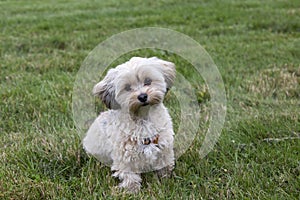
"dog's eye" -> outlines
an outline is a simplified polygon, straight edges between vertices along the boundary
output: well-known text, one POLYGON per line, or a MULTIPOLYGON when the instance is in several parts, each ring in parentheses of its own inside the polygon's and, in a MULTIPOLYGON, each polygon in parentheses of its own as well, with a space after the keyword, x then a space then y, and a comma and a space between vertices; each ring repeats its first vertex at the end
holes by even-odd
POLYGON ((152 80, 150 78, 146 78, 144 81, 144 85, 147 86, 151 85, 152 80))
POLYGON ((131 91, 131 85, 130 84, 126 84, 125 87, 126 92, 127 91, 131 91))

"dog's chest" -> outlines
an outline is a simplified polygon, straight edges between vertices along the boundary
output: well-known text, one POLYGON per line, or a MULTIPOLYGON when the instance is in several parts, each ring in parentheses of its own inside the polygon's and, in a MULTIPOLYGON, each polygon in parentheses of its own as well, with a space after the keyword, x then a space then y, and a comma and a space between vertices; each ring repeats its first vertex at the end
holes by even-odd
POLYGON ((157 144, 158 142, 159 137, 159 133, 162 132, 163 128, 158 126, 159 125, 152 123, 154 122, 143 120, 139 120, 128 123, 129 124, 124 124, 120 126, 120 131, 122 135, 133 143, 147 145, 151 143, 157 144))
POLYGON ((159 150, 159 148, 158 148, 161 137, 160 133, 163 131, 163 128, 156 125, 153 122, 144 120, 140 120, 129 123, 121 125, 120 128, 120 132, 121 136, 120 141, 120 145, 123 146, 123 150, 132 156, 137 156, 141 154, 153 152, 155 152, 159 150))

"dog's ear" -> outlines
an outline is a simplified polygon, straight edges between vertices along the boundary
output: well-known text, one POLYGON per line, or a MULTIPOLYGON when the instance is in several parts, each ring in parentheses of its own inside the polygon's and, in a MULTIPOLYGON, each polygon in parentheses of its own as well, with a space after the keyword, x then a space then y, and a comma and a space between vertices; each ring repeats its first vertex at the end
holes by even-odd
POLYGON ((172 87, 175 80, 176 74, 175 64, 174 63, 162 60, 155 57, 153 57, 149 59, 151 59, 159 64, 159 68, 163 75, 166 83, 167 85, 167 91, 172 87))
POLYGON ((95 85, 93 89, 93 94, 96 96, 100 97, 100 98, 105 105, 110 109, 119 109, 120 107, 120 105, 116 102, 115 97, 115 87, 113 81, 117 75, 118 74, 118 70, 116 69, 110 69, 104 79, 95 85))

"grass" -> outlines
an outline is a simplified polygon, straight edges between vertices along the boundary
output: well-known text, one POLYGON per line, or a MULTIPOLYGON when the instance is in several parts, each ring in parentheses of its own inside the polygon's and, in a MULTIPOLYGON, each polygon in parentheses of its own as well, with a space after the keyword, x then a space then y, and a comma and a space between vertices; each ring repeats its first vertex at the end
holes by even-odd
MULTIPOLYGON (((56 1, 0 1, 0 66, 1 99, 0 104, 0 199, 179 199, 299 199, 300 171, 300 118, 300 74, 300 6, 299 1, 257 1, 180 1, 176 2, 171 0, 150 2, 138 1, 56 1), (90 51, 99 43, 114 34, 130 29, 145 26, 153 26, 174 29, 190 36, 200 43, 209 53, 218 67, 223 78, 227 94, 227 116, 221 137, 213 150, 204 159, 199 159, 198 151, 201 145, 201 139, 195 140, 189 150, 178 159, 175 170, 176 177, 160 182, 150 173, 144 174, 143 190, 137 195, 124 194, 114 189, 118 181, 111 177, 110 170, 85 154, 82 148, 80 138, 73 121, 71 108, 73 83, 81 64, 90 51)), ((192 82, 200 103, 204 108, 209 102, 209 96, 203 88, 203 82, 192 76, 193 72, 180 67, 181 72, 192 82)), ((179 66, 185 66, 185 61, 171 54, 155 50, 141 50, 128 55, 153 55, 174 61, 179 66)), ((176 104, 169 100, 168 107, 176 113, 176 104)))

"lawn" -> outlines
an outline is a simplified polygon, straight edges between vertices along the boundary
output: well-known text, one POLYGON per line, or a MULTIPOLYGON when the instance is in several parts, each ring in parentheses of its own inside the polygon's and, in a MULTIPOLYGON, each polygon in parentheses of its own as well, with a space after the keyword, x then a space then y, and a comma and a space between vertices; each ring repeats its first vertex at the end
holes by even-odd
MULTIPOLYGON (((173 1, 169 0, 149 1, 82 1, 76 0, 68 1, 32 0, 28 1, 4 0, 0 2, 0 98, 0 199, 173 199, 300 199, 300 24, 300 2, 295 0, 240 1, 236 0, 217 1, 173 1), (141 193, 134 195, 126 194, 116 189, 118 181, 111 176, 110 169, 85 154, 82 148, 80 135, 73 120, 72 111, 72 94, 77 72, 87 55, 101 42, 113 35, 127 30, 141 27, 162 27, 178 31, 191 37, 204 47, 217 65, 224 82, 227 98, 227 115, 221 136, 214 148, 206 157, 200 159, 198 151, 201 146, 201 137, 197 137, 189 148, 176 162, 175 174, 172 178, 160 181, 151 173, 144 174, 141 193)), ((204 114, 210 103, 210 96, 201 77, 194 76, 193 69, 183 58, 168 52, 155 49, 146 49, 127 53, 119 61, 132 56, 155 56, 172 61, 177 65, 178 72, 185 76, 191 83, 204 114)), ((178 105, 171 94, 165 101, 172 115, 175 129, 178 125, 178 105)), ((199 135, 207 130, 207 122, 201 117, 199 135)))

